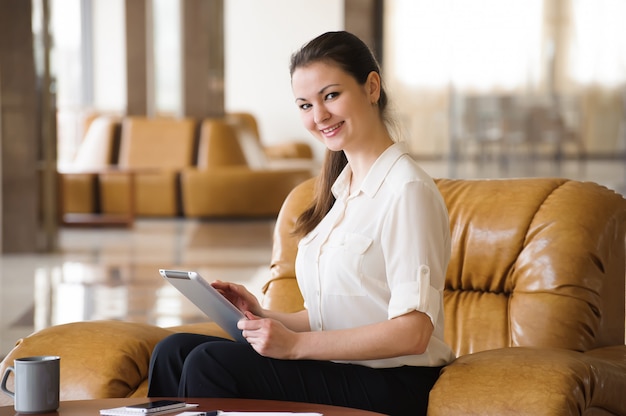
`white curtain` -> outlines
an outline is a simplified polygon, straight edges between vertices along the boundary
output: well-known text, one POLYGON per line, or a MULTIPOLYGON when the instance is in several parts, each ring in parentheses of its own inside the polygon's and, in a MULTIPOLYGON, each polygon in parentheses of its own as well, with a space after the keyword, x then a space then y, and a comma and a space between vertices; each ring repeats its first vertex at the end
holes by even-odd
POLYGON ((455 125, 450 109, 455 97, 474 94, 483 95, 512 95, 550 101, 556 95, 576 101, 576 111, 585 112, 584 117, 575 117, 581 139, 589 152, 607 153, 620 148, 619 129, 624 130, 624 86, 626 82, 626 37, 623 23, 626 19, 626 0, 438 0, 390 0, 385 2, 384 72, 398 118, 404 127, 404 133, 412 151, 418 155, 446 155, 450 150, 451 126, 455 125))

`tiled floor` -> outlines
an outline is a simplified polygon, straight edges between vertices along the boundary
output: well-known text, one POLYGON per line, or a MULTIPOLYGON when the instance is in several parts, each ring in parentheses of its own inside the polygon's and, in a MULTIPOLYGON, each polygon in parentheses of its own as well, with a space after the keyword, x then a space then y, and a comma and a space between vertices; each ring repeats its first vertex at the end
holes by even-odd
MULTIPOLYGON (((209 279, 221 279, 245 283, 251 291, 260 295, 262 285, 268 277, 273 220, 207 221, 173 219, 157 220, 143 219, 137 221, 132 229, 106 229, 62 228, 59 237, 60 252, 46 255, 5 255, 0 257, 0 357, 6 355, 17 339, 37 330, 51 325, 74 321, 100 319, 119 319, 153 323, 164 326, 204 319, 202 314, 159 277, 158 269, 170 267, 196 270, 209 279)), ((433 177, 484 178, 536 176, 556 176, 595 181, 624 194, 626 181, 626 162, 619 160, 584 161, 569 161, 559 164, 553 162, 513 163, 505 167, 491 161, 459 163, 423 161, 422 165, 433 177)))

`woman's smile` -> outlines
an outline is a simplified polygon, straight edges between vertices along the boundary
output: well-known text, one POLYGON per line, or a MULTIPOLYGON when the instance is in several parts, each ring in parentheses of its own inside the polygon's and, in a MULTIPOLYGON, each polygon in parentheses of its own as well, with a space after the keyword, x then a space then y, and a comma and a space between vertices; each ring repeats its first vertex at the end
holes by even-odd
POLYGON ((343 121, 334 125, 320 130, 322 134, 326 137, 332 137, 336 135, 339 131, 342 126, 343 126, 344 122, 343 121))

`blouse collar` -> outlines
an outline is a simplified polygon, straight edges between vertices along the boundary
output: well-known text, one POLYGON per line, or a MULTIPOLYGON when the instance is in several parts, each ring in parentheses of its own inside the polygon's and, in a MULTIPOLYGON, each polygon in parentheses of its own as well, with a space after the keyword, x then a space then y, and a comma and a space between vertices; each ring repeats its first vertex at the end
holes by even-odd
MULTIPOLYGON (((373 164, 359 188, 359 192, 362 191, 372 199, 380 187, 391 168, 399 158, 408 153, 408 149, 406 143, 402 142, 398 142, 393 144, 382 153, 373 164)), ((342 171, 334 183, 331 189, 336 199, 347 199, 349 195, 350 181, 352 172, 349 164, 347 164, 342 171)))

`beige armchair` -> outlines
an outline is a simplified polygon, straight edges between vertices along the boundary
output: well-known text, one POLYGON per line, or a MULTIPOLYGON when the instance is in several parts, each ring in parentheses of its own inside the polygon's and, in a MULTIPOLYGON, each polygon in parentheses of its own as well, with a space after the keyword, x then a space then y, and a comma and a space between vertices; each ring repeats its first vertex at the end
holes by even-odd
MULTIPOLYGON (((452 251, 444 292, 445 338, 459 358, 444 369, 430 396, 428 415, 626 415, 625 285, 626 199, 598 184, 559 179, 475 180, 441 180, 437 184, 445 199, 450 215, 452 251)), ((273 309, 293 311, 302 309, 302 299, 297 288, 293 261, 296 251, 296 242, 290 232, 297 217, 311 198, 314 183, 310 181, 293 190, 282 209, 276 226, 272 264, 272 277, 265 289, 265 305, 273 309)))

